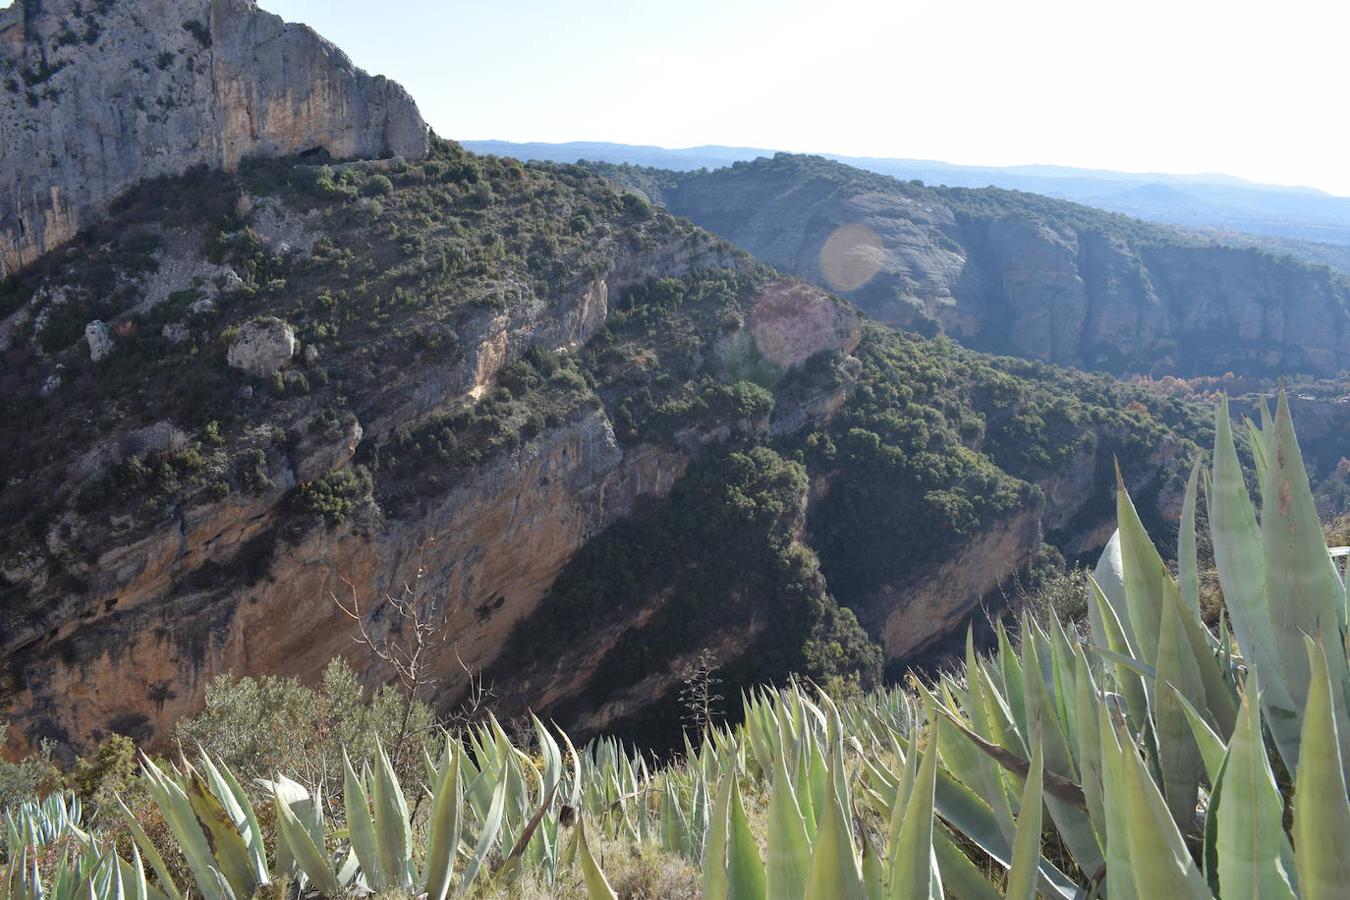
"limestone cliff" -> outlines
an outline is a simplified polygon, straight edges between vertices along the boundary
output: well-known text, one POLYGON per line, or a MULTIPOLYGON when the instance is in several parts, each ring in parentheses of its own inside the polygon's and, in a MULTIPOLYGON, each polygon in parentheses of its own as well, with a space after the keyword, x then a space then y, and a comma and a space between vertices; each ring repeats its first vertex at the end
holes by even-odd
MULTIPOLYGON (((843 604, 859 611, 881 640, 897 614, 869 598, 926 604, 928 630, 958 625, 979 593, 1018 570, 1044 533, 1089 551, 1111 482, 1095 475, 1102 456, 1121 455, 1130 484, 1175 482, 1178 468, 1150 456, 1152 447, 1194 434, 1189 409, 1107 380, 978 354, 866 323, 848 302, 774 270, 580 167, 531 166, 473 155, 434 137, 426 158, 328 164, 259 158, 133 187, 106 217, 0 283, 0 484, 0 711, 15 749, 51 738, 66 758, 114 730, 163 746, 176 719, 199 708, 207 680, 220 673, 314 676, 334 654, 346 654, 365 685, 389 681, 389 669, 358 645, 332 595, 358 600, 375 634, 395 633, 401 622, 388 598, 410 589, 442 622, 433 701, 444 710, 457 703, 469 671, 488 673, 504 716, 532 708, 572 729, 678 722, 668 709, 682 661, 707 648, 735 686, 801 673, 879 678, 882 652, 843 604), (935 590, 920 600, 894 591, 921 578, 935 590), (929 576, 978 555, 958 579, 929 576), (808 487, 831 479, 823 499, 808 487)), ((897 664, 913 644, 891 643, 897 664)))
POLYGON ((710 172, 674 173, 600 167, 610 175, 664 201, 671 210, 719 234, 768 263, 847 296, 875 318, 927 334, 943 331, 971 347, 1096 371, 1189 375, 1235 373, 1270 377, 1298 373, 1332 377, 1350 366, 1350 280, 1335 271, 1255 249, 1219 245, 1191 234, 1064 202, 1012 191, 935 188, 876 175, 818 158, 781 155, 710 172))
POLYGON ((288 24, 245 0, 24 0, 0 12, 0 278, 35 260, 99 219, 113 199, 143 179, 180 173, 196 165, 232 169, 245 157, 311 153, 339 158, 422 157, 427 153, 427 130, 411 97, 397 84, 357 69, 341 51, 304 26, 288 24))

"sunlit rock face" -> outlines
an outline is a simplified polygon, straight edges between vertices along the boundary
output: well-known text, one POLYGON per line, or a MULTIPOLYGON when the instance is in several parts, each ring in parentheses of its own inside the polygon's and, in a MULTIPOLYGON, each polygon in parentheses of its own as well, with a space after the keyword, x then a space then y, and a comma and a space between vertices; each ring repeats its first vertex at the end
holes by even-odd
POLYGON ((305 26, 288 24, 247 0, 24 0, 0 12, 0 277, 27 264, 98 219, 113 199, 141 179, 182 172, 196 165, 230 169, 250 155, 326 154, 336 158, 422 157, 428 151, 427 129, 411 97, 396 83, 361 71, 338 49, 305 26))

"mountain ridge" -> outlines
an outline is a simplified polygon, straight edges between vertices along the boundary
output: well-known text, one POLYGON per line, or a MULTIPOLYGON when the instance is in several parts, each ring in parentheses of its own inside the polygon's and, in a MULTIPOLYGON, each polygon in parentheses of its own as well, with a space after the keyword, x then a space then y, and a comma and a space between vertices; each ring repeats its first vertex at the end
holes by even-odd
MULTIPOLYGON (((1350 198, 1339 197, 1315 188, 1264 184, 1226 175, 1177 175, 1165 173, 1131 173, 1048 165, 1033 165, 1000 167, 952 164, 939 161, 822 153, 810 154, 904 180, 917 179, 931 185, 976 188, 990 186, 1041 194, 1188 228, 1229 230, 1336 245, 1350 245, 1350 198), (1122 190, 1166 184, 1187 193, 1190 199, 1165 210, 1132 201, 1122 190)), ((711 145, 679 149, 600 142, 548 142, 464 141, 466 147, 477 152, 561 162, 591 161, 685 170, 722 167, 735 162, 773 156, 777 151, 766 148, 746 148, 711 145)))
POLYGON ((1333 377, 1350 365, 1350 279, 1327 268, 1247 247, 1230 246, 1162 225, 1038 195, 995 188, 935 188, 853 168, 824 158, 781 154, 716 170, 680 172, 598 164, 593 167, 722 236, 774 266, 840 292, 877 318, 930 335, 942 330, 975 348, 1118 374, 1220 375, 1227 371, 1271 377, 1302 372, 1333 377))

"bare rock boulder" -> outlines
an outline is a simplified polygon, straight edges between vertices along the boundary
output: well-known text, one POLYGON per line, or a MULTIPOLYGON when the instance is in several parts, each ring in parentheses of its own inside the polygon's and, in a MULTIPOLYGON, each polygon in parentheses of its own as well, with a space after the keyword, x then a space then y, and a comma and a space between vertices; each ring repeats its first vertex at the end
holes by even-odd
POLYGON ((239 334, 227 352, 227 361, 230 366, 257 378, 267 378, 289 364, 294 356, 298 346, 294 328, 280 319, 273 317, 266 317, 244 323, 240 328, 239 334))
POLYGON ((100 362, 110 354, 115 344, 109 328, 107 324, 99 319, 86 324, 85 336, 89 349, 91 360, 96 363, 100 362))

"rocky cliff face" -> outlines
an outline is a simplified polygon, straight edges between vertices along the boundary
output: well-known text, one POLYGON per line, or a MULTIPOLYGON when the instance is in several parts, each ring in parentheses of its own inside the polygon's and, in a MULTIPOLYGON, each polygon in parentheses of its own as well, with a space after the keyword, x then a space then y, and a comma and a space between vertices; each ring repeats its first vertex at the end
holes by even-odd
MULTIPOLYGON (((1193 432, 1186 408, 1105 380, 968 352, 871 324, 839 297, 765 267, 707 232, 627 195, 587 170, 477 157, 427 134, 397 87, 357 73, 335 49, 239 0, 25 5, 4 17, 0 40, 21 84, 2 178, 15 178, 10 258, 19 265, 0 285, 0 663, 0 715, 16 748, 51 738, 67 757, 114 731, 163 747, 175 720, 199 708, 207 681, 220 673, 312 676, 340 653, 369 685, 393 674, 359 644, 335 597, 358 606, 377 640, 406 628, 390 597, 408 597, 439 622, 434 703, 452 708, 472 673, 488 672, 504 716, 532 708, 573 730, 679 720, 667 712, 683 661, 711 649, 733 686, 799 673, 879 678, 883 641, 893 661, 929 646, 1038 551, 1044 535, 1087 552, 1100 537, 1101 459, 1120 454, 1131 485, 1174 483, 1178 467, 1150 452, 1193 432), (307 151, 392 159, 335 163, 272 156, 307 151), (55 169, 38 171, 38 134, 55 169), (126 187, 133 178, 181 171, 181 175, 126 187), (67 249, 30 257, 68 238, 67 249)), ((881 254, 864 231, 836 240, 830 275, 862 290, 881 254)))
POLYGON ((931 188, 874 175, 816 158, 781 156, 712 172, 639 177, 616 170, 616 175, 662 198, 673 212, 692 219, 773 265, 843 294, 876 318, 925 333, 946 332, 972 347, 1091 370, 1180 375, 1239 373, 1268 376, 1301 372, 1331 377, 1350 366, 1350 281, 1333 271, 1251 249, 1219 246, 1178 232, 1059 201, 1009 191, 931 188))
POLYGON ((27 264, 98 220, 115 197, 145 178, 177 174, 195 166, 233 169, 244 157, 311 153, 335 158, 422 157, 427 153, 427 131, 414 102, 399 85, 355 68, 345 54, 310 30, 258 9, 252 0, 24 0, 0 12, 0 277, 27 264))

